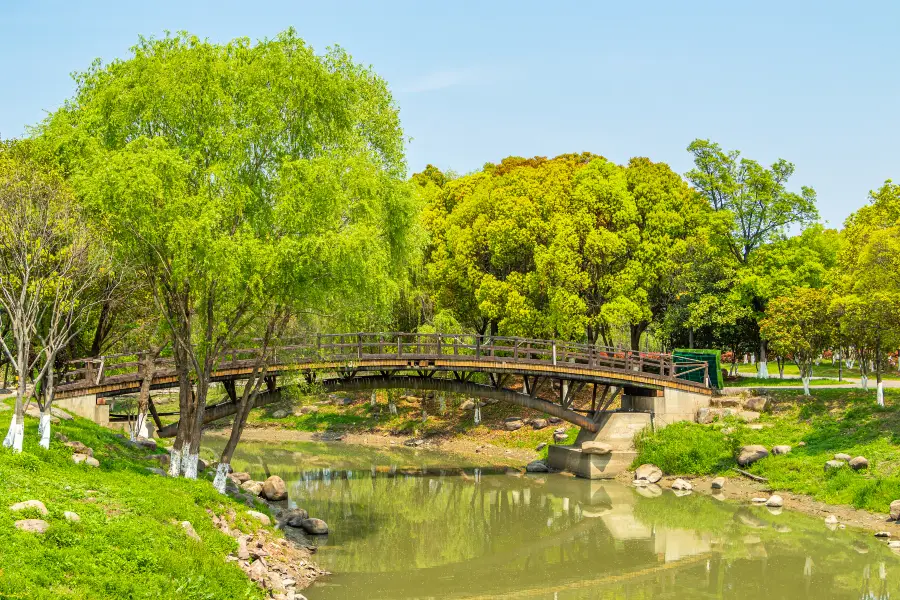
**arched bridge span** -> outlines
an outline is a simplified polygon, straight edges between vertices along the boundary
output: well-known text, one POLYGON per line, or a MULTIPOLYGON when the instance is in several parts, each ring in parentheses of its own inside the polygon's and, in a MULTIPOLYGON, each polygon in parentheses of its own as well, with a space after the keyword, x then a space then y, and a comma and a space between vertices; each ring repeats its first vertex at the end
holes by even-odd
MULTIPOLYGON (((591 431, 597 431, 597 421, 620 392, 654 396, 671 389, 710 395, 707 363, 684 361, 664 353, 648 353, 560 341, 474 335, 386 333, 351 333, 308 336, 268 349, 267 390, 257 399, 257 407, 280 399, 277 380, 300 376, 320 383, 325 391, 348 391, 393 388, 442 391, 501 400, 554 415, 591 431), (577 406, 576 395, 590 387, 591 403, 577 406)), ((92 395, 103 397, 137 393, 144 378, 151 377, 151 390, 178 387, 173 358, 157 358, 151 373, 144 367, 141 353, 77 360, 58 388, 56 398, 92 395)), ((235 413, 234 384, 249 377, 261 350, 253 348, 229 350, 213 373, 213 381, 222 382, 233 399, 206 408, 207 423, 235 413)), ((171 426, 160 429, 160 435, 166 435, 171 426)))

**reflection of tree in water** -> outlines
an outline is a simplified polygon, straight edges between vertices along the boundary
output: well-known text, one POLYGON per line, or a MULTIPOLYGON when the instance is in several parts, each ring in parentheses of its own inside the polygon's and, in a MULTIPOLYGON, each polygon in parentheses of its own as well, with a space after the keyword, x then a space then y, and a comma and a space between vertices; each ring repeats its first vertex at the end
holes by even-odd
POLYGON ((641 498, 630 487, 557 477, 519 477, 488 471, 479 473, 471 464, 443 462, 433 453, 379 451, 322 444, 309 444, 287 451, 253 447, 244 460, 255 477, 262 476, 260 459, 287 481, 292 502, 329 522, 332 530, 318 556, 323 565, 338 574, 307 595, 317 598, 487 598, 508 596, 577 600, 597 599, 726 598, 736 600, 767 598, 882 600, 897 596, 898 585, 889 575, 899 568, 897 559, 881 542, 846 531, 827 531, 820 520, 787 513, 772 515, 764 508, 723 504, 697 494, 679 498, 667 493, 657 498, 641 498), (325 455, 316 455, 318 446, 327 446, 325 455), (351 467, 332 471, 331 466, 351 467))

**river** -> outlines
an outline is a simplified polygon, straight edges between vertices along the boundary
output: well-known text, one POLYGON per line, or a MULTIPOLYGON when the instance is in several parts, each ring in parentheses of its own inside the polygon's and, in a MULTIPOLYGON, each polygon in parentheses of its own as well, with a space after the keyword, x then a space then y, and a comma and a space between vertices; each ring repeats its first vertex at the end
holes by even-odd
POLYGON ((256 480, 275 473, 287 481, 290 507, 299 506, 329 523, 330 535, 313 540, 289 527, 288 536, 318 547, 317 562, 333 573, 303 592, 310 600, 531 598, 559 600, 764 599, 900 599, 900 558, 870 533, 829 527, 820 519, 787 511, 747 506, 696 494, 677 496, 670 490, 640 489, 614 482, 587 481, 556 474, 527 475, 450 455, 408 449, 382 450, 336 443, 242 443, 232 463, 236 470, 248 470, 256 480))

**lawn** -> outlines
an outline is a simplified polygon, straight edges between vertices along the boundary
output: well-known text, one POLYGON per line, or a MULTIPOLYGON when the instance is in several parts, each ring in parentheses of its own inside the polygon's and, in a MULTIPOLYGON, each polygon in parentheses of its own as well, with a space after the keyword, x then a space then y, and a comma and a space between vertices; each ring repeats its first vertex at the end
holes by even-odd
MULTIPOLYGON (((813 377, 825 377, 833 379, 838 379, 839 375, 839 369, 836 362, 833 366, 830 361, 823 361, 819 365, 814 367, 813 372, 813 377)), ((856 379, 860 379, 860 372, 856 365, 850 370, 845 363, 842 368, 842 377, 856 379)), ((744 364, 742 363, 738 365, 738 372, 742 374, 747 374, 751 375, 757 373, 757 366, 753 364, 744 364)), ((786 363, 784 371, 785 376, 790 376, 799 378, 799 370, 795 363, 786 363)), ((768 362, 768 368, 770 379, 778 379, 779 375, 776 362, 768 362)), ((900 379, 900 373, 895 369, 890 369, 882 375, 884 379, 900 379)), ((731 363, 723 363, 721 368, 730 370, 731 363)), ((874 374, 871 374, 869 380, 874 381, 874 374)))
POLYGON ((751 472, 767 478, 773 489, 806 494, 824 502, 849 505, 878 512, 887 512, 890 503, 900 497, 900 477, 897 472, 900 465, 900 390, 885 390, 886 408, 878 407, 874 400, 874 392, 855 389, 817 389, 809 399, 796 390, 775 391, 772 411, 761 416, 762 429, 752 429, 744 424, 731 421, 709 425, 687 423, 643 435, 637 442, 639 453, 636 463, 653 462, 671 475, 734 474, 736 448, 744 445, 760 444, 771 450, 773 445, 786 444, 794 447, 788 455, 766 457, 746 469, 751 472), (837 453, 866 456, 870 462, 869 469, 857 472, 847 468, 825 474, 823 464, 837 453))
MULTIPOLYGON (((243 506, 215 492, 209 481, 164 478, 147 472, 146 467, 158 465, 145 457, 152 452, 129 447, 112 432, 83 419, 62 422, 53 429, 90 446, 101 465, 98 469, 72 463, 70 449, 54 438, 48 451, 37 446, 37 419, 27 418, 24 452, 18 454, 0 448, 0 551, 0 598, 58 599, 135 598, 229 599, 263 598, 263 592, 233 563, 226 562, 226 556, 236 548, 236 541, 215 528, 206 509, 222 514, 228 507, 236 510, 242 530, 255 529, 243 506), (19 531, 12 524, 23 518, 42 518, 51 525, 43 536, 19 531), (42 517, 34 510, 16 514, 7 508, 24 500, 38 500, 44 503, 50 514, 42 517), (203 542, 192 541, 178 523, 189 520, 203 542), (80 522, 67 522, 62 513, 70 510, 80 515, 80 522)), ((5 430, 11 411, 1 411, 5 430)))
MULTIPOLYGON (((802 386, 802 381, 799 379, 781 379, 776 377, 765 379, 761 379, 757 377, 741 376, 737 381, 729 380, 725 382, 726 387, 765 387, 802 386)), ((854 383, 846 380, 842 381, 836 379, 824 378, 822 379, 813 379, 809 382, 811 387, 818 386, 846 385, 851 387, 854 383)))

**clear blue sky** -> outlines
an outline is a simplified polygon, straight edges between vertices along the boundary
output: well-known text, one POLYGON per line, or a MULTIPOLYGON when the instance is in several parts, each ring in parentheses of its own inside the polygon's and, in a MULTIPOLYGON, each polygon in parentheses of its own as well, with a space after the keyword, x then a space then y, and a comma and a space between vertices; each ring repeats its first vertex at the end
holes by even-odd
POLYGON ((509 155, 529 156, 591 151, 622 163, 635 154, 666 162, 682 174, 691 167, 685 148, 695 137, 709 138, 766 164, 781 156, 797 164, 794 186, 811 185, 818 191, 821 215, 834 227, 867 200, 867 192, 891 176, 899 180, 900 37, 896 33, 900 6, 887 2, 623 2, 529 2, 469 1, 417 2, 195 1, 0 1, 0 137, 17 137, 72 93, 71 72, 85 69, 93 59, 124 57, 139 35, 162 35, 164 30, 186 30, 218 42, 244 35, 257 40, 292 26, 319 51, 336 42, 350 51, 358 61, 372 65, 392 86, 410 142, 407 155, 411 172, 430 164, 464 173, 509 155))

